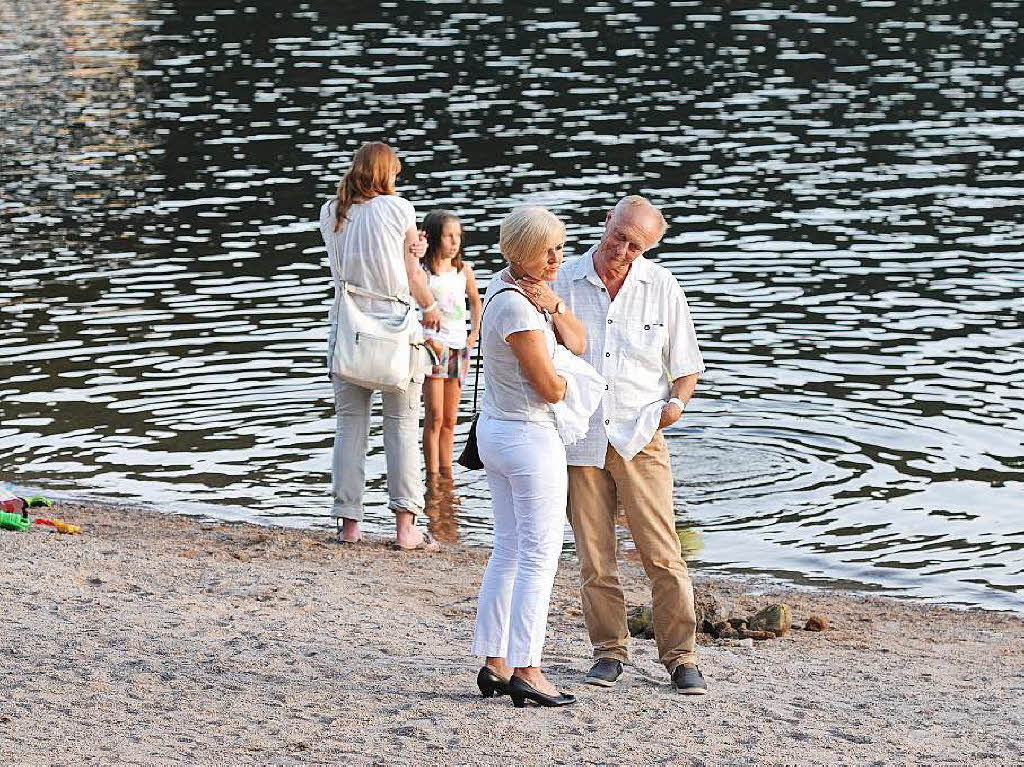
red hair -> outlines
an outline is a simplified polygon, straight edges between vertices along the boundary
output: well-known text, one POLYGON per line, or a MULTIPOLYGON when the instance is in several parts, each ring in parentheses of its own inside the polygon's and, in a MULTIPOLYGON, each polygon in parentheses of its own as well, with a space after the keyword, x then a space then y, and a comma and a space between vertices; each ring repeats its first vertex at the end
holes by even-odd
POLYGON ((401 168, 397 153, 392 147, 382 142, 369 142, 364 144, 354 153, 351 166, 338 184, 336 203, 336 218, 335 231, 340 231, 349 209, 354 204, 361 203, 378 196, 395 194, 394 180, 401 168))

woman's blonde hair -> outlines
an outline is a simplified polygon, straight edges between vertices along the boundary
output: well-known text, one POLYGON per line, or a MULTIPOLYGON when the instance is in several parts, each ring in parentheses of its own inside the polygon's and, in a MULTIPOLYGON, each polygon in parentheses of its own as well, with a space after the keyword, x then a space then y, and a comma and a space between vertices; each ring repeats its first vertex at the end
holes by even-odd
POLYGON ((349 209, 354 204, 361 203, 378 196, 395 194, 394 178, 402 168, 397 153, 393 148, 382 142, 368 142, 359 147, 354 154, 351 166, 338 184, 335 215, 336 219, 334 232, 340 231, 349 209))
POLYGON ((549 239, 556 233, 564 237, 565 227, 559 218, 545 208, 537 206, 523 206, 514 209, 504 218, 500 226, 499 241, 500 250, 510 265, 519 266, 538 256, 545 247, 549 239))

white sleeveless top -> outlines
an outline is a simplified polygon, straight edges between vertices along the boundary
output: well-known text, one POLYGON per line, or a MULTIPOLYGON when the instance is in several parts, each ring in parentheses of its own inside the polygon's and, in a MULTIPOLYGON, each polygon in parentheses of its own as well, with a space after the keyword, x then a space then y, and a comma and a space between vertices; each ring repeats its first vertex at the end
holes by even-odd
POLYGON ((466 320, 467 313, 466 304, 466 276, 464 270, 455 270, 442 274, 429 274, 429 286, 442 317, 441 327, 439 332, 424 328, 425 336, 436 340, 448 348, 461 349, 466 347, 468 335, 466 320))

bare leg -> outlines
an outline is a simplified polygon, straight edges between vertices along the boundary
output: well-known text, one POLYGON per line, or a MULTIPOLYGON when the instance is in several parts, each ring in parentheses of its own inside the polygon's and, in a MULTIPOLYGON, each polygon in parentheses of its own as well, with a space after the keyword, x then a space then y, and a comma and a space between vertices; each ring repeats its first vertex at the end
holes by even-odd
POLYGON ((519 667, 513 670, 512 675, 521 679, 539 692, 550 696, 554 696, 559 694, 557 689, 544 677, 543 673, 539 667, 532 666, 530 667, 519 667))
POLYGON ((461 386, 458 378, 443 379, 443 414, 440 425, 438 437, 438 468, 442 476, 451 478, 452 474, 452 458, 454 433, 461 395, 461 386))
POLYGON ((354 519, 344 518, 339 518, 340 523, 339 530, 339 539, 347 543, 354 543, 361 540, 361 535, 359 527, 359 521, 354 519))
POLYGON ((487 657, 485 662, 487 667, 495 674, 506 680, 510 679, 514 670, 506 665, 504 658, 498 657, 487 657))
MULTIPOLYGON (((442 430, 445 402, 445 379, 424 378, 423 391, 425 409, 423 427, 423 449, 424 459, 427 476, 436 475, 439 470, 439 454, 444 454, 440 449, 439 440, 442 430)), ((448 460, 449 470, 451 461, 450 454, 451 449, 449 444, 449 456, 448 460)))
POLYGON ((412 512, 404 511, 396 511, 396 536, 397 544, 404 548, 413 548, 423 543, 424 539, 423 533, 416 527, 415 522, 416 517, 412 512))

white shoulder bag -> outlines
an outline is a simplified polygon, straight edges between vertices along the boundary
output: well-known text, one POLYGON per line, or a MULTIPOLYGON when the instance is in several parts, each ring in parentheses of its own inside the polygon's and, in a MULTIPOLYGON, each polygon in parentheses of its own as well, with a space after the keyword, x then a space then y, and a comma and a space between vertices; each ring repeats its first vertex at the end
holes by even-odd
POLYGON ((400 298, 371 291, 343 281, 337 317, 338 329, 332 356, 331 374, 367 389, 394 391, 403 391, 425 368, 425 350, 421 325, 411 305, 400 298), (387 320, 367 315, 354 303, 353 295, 392 301, 405 308, 405 312, 387 320))

